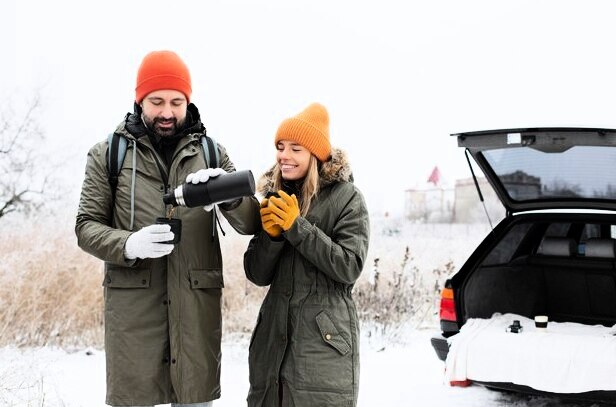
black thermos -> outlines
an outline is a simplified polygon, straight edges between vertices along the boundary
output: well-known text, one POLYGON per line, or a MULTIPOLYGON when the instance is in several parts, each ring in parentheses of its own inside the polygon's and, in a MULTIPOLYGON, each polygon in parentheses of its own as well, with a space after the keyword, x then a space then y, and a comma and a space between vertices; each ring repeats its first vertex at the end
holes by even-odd
POLYGON ((246 196, 254 195, 255 191, 255 182, 251 170, 244 170, 229 173, 210 178, 207 182, 195 184, 189 183, 185 183, 179 186, 173 191, 163 196, 163 201, 167 205, 193 207, 202 206, 237 199, 246 196))

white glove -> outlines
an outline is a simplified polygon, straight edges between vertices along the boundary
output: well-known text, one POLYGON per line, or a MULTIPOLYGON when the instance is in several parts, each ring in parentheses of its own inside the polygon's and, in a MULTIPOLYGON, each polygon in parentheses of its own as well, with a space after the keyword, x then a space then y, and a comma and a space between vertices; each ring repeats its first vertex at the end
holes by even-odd
MULTIPOLYGON (((209 168, 207 169, 203 169, 199 170, 195 173, 189 174, 186 178, 186 183, 192 182, 194 184, 203 183, 207 182, 211 178, 216 177, 223 174, 227 174, 225 170, 221 168, 209 168)), ((214 208, 215 204, 204 205, 203 209, 209 212, 214 208)))
POLYGON ((166 224, 153 224, 142 229, 130 235, 125 244, 124 253, 126 259, 132 260, 138 258, 144 259, 147 258, 158 258, 169 254, 173 250, 174 244, 160 243, 172 240, 175 234, 171 230, 171 226, 166 224))
POLYGON ((186 178, 186 183, 192 182, 194 184, 207 182, 211 178, 216 177, 223 174, 227 174, 225 170, 221 168, 208 168, 199 170, 195 173, 189 174, 186 178))

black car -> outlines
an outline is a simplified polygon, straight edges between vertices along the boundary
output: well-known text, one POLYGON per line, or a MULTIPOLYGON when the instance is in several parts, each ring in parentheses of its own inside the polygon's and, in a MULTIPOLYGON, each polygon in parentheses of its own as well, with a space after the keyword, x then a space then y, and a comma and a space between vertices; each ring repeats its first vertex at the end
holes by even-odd
MULTIPOLYGON (((440 334, 432 338, 432 344, 439 358, 445 361, 455 336, 470 319, 490 319, 495 315, 512 314, 531 319, 539 315, 547 315, 551 324, 564 322, 613 328, 616 321, 616 130, 591 128, 530 128, 472 132, 454 134, 470 161, 471 156, 481 169, 506 209, 506 215, 485 238, 456 274, 445 282, 440 305, 440 334)), ((593 400, 616 400, 616 388, 599 388, 586 391, 547 391, 517 382, 468 377, 468 380, 496 388, 539 394, 556 394, 560 397, 593 400)), ((534 324, 514 338, 532 338, 534 324)), ((608 356, 600 363, 616 368, 616 360, 608 356)), ((514 342, 493 343, 494 347, 516 346, 514 342)), ((541 341, 558 340, 558 335, 538 337, 541 341)), ((506 326, 502 335, 514 335, 506 326)), ((482 195, 473 171, 476 187, 482 195)))

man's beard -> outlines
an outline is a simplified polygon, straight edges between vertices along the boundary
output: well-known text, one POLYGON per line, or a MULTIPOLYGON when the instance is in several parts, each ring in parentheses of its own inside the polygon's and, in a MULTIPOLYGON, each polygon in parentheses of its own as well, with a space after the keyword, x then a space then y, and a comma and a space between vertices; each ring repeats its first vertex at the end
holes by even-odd
POLYGON ((145 125, 157 135, 161 137, 167 137, 175 135, 183 127, 185 120, 178 122, 176 118, 165 119, 161 117, 156 117, 152 119, 148 117, 144 114, 143 119, 145 125), (172 123, 172 126, 168 127, 161 127, 160 124, 162 123, 166 124, 168 123, 172 123))

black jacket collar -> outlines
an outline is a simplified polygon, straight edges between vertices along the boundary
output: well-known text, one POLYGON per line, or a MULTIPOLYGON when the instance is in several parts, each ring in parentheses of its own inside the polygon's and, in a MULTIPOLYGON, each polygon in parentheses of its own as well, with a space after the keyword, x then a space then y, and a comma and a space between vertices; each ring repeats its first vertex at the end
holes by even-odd
MULTIPOLYGON (((142 109, 136 102, 134 105, 134 113, 127 113, 125 120, 126 124, 125 126, 126 130, 136 138, 146 135, 150 137, 154 145, 158 145, 161 141, 161 137, 156 134, 150 129, 146 127, 142 119, 142 109)), ((194 104, 190 103, 187 108, 187 112, 185 124, 181 130, 176 134, 164 139, 175 139, 175 143, 180 139, 185 136, 192 133, 200 133, 205 131, 205 128, 200 118, 200 114, 197 108, 194 104)))

